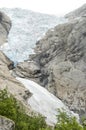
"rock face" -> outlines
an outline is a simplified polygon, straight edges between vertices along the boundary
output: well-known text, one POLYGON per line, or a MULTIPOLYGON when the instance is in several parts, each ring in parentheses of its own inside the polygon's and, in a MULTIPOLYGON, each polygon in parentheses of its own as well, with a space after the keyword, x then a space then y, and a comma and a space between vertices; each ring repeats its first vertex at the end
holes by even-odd
POLYGON ((5 41, 6 43, 7 36, 11 27, 11 22, 8 16, 1 12, 0 13, 0 45, 4 43, 5 41))
MULTIPOLYGON (((10 70, 8 69, 13 67, 13 62, 11 61, 0 51, 0 89, 2 89, 7 88, 9 92, 15 96, 16 98, 22 102, 26 102, 24 101, 25 99, 24 98, 27 94, 27 89, 25 89, 25 87, 21 84, 11 75, 11 71, 8 71, 10 70)), ((28 97, 32 95, 30 94, 32 93, 28 92, 29 93, 28 97)))
POLYGON ((5 117, 1 116, 0 117, 0 130, 15 130, 15 123, 11 120, 5 117))
MULTIPOLYGON (((34 79, 39 83, 45 87, 51 92, 63 101, 64 101, 65 104, 69 106, 70 109, 74 111, 79 113, 81 115, 86 114, 86 18, 84 17, 80 17, 77 19, 73 20, 61 25, 56 26, 54 29, 48 31, 44 37, 44 38, 40 40, 36 43, 36 47, 35 50, 36 54, 34 54, 31 56, 31 60, 35 62, 35 64, 38 64, 40 69, 39 68, 38 78, 33 76, 33 77, 33 81, 34 79)), ((29 72, 31 71, 27 71, 26 73, 26 70, 28 70, 29 66, 28 64, 26 69, 26 63, 20 63, 19 63, 17 67, 18 68, 14 70, 16 74, 21 75, 21 73, 24 77, 28 78, 32 78, 32 77, 29 72), (24 69, 24 64, 25 64, 25 73, 23 74, 21 70, 24 69)), ((31 72, 32 74, 33 75, 35 73, 31 72)), ((33 66, 35 65, 30 65, 33 66)))
POLYGON ((82 17, 80 16, 85 17, 86 17, 86 4, 83 5, 83 6, 79 8, 72 12, 71 12, 64 17, 66 17, 70 19, 72 19, 78 17, 82 17))

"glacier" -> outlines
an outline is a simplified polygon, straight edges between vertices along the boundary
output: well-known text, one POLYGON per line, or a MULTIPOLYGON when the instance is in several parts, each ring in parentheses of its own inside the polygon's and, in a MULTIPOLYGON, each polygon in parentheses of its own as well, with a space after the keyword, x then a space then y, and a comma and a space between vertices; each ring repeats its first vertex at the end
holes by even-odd
POLYGON ((6 55, 16 64, 19 62, 23 62, 23 61, 28 59, 30 54, 33 54, 34 52, 34 48, 37 41, 39 39, 43 36, 48 29, 52 28, 58 24, 59 24, 63 23, 67 21, 64 17, 59 17, 57 16, 44 14, 33 12, 32 11, 18 8, 11 8, 13 9, 5 8, 0 9, 0 10, 6 13, 10 18, 12 22, 12 27, 9 34, 8 39, 8 45, 6 42, 6 47, 4 44, 1 48, 6 55))

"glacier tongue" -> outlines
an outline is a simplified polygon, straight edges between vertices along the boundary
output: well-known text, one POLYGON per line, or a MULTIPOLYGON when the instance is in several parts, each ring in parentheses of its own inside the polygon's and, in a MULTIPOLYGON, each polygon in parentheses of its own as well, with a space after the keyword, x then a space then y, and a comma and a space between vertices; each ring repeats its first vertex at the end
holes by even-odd
POLYGON ((63 23, 67 21, 65 18, 61 17, 59 17, 51 15, 44 14, 33 12, 29 10, 22 9, 16 8, 11 9, 5 8, 0 9, 0 10, 4 12, 9 16, 12 21, 12 27, 10 31, 8 39, 8 43, 10 48, 6 48, 6 46, 5 46, 2 48, 4 53, 13 61, 16 63, 19 62, 23 62, 21 61, 27 60, 29 55, 34 53, 33 49, 35 46, 35 44, 39 38, 43 36, 48 29, 52 28, 58 24, 59 24, 63 23))
POLYGON ((65 108, 63 109, 67 111, 68 109, 59 99, 49 92, 47 90, 36 83, 30 80, 17 77, 15 78, 22 83, 28 90, 29 88, 29 91, 33 94, 28 100, 28 105, 29 103, 33 111, 34 110, 36 112, 40 113, 41 114, 45 117, 46 117, 46 120, 47 124, 52 125, 54 125, 57 121, 57 117, 55 116, 59 114, 58 113, 57 110, 60 109, 65 108))

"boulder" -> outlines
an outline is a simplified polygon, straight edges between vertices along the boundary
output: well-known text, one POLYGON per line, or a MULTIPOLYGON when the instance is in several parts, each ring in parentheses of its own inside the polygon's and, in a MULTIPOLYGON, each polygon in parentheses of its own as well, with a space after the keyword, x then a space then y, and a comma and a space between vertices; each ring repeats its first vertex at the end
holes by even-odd
POLYGON ((15 123, 11 120, 5 117, 1 116, 0 117, 0 130, 15 130, 15 123))
POLYGON ((22 62, 17 65, 16 69, 14 69, 14 71, 17 76, 25 78, 25 77, 30 78, 35 78, 40 76, 40 68, 38 64, 35 62, 31 61, 29 62, 22 62))

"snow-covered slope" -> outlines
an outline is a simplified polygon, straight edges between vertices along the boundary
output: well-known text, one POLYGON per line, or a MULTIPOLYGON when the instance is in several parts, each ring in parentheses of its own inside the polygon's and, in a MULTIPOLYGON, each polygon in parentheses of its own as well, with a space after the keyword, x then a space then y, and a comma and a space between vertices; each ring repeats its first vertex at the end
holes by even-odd
POLYGON ((53 125, 57 122, 57 118, 56 115, 58 115, 58 109, 63 109, 69 112, 68 108, 62 103, 63 102, 59 100, 59 99, 49 92, 43 87, 42 87, 36 83, 27 79, 25 79, 17 77, 16 79, 22 83, 28 90, 29 88, 29 91, 33 94, 28 100, 28 104, 30 104, 31 108, 36 112, 40 113, 41 114, 45 117, 46 117, 46 120, 47 124, 52 125, 53 125))
POLYGON ((3 49, 3 50, 8 57, 15 62, 19 62, 27 59, 29 55, 33 53, 33 49, 38 38, 42 37, 43 34, 49 29, 60 23, 62 23, 66 21, 63 17, 59 17, 51 15, 41 14, 42 13, 37 13, 27 10, 15 8, 13 9, 8 9, 4 8, 0 10, 4 11, 11 19, 12 21, 12 26, 9 36, 8 41, 9 47, 6 43, 6 46, 2 47, 3 49))

